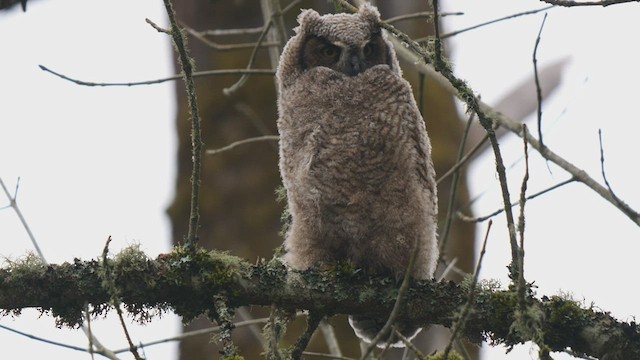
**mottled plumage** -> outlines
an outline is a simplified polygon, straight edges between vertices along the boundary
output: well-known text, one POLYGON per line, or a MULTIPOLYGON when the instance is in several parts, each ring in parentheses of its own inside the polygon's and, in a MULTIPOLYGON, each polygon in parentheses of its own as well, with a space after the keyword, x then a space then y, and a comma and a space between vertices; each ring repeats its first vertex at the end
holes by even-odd
MULTIPOLYGON (((279 95, 280 171, 287 193, 292 222, 285 240, 285 262, 295 269, 322 267, 340 262, 348 262, 370 274, 390 274, 399 278, 404 274, 415 243, 419 238, 421 244, 413 274, 419 280, 433 277, 438 255, 436 235, 437 202, 434 171, 431 160, 429 140, 409 84, 402 76, 394 50, 379 28, 379 13, 375 7, 364 4, 356 14, 337 14, 321 16, 313 10, 305 10, 299 15, 297 34, 289 40, 282 54, 277 73, 279 95)), ((360 337, 370 341, 380 328, 380 321, 350 317, 350 322, 360 337)), ((416 332, 414 328, 405 331, 409 337, 416 332)))

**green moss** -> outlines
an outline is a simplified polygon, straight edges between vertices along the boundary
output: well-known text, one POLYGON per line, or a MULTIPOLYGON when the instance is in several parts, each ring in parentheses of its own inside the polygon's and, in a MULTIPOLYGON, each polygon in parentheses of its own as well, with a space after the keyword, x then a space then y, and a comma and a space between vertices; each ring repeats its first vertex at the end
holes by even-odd
POLYGON ((284 204, 284 208, 282 213, 280 219, 282 226, 281 230, 279 235, 284 238, 290 227, 292 220, 291 214, 288 207, 287 202, 287 194, 286 190, 284 186, 280 185, 281 186, 277 187, 275 192, 277 201, 284 204))
POLYGON ((545 337, 545 341, 553 348, 562 348, 565 346, 570 346, 579 348, 583 348, 586 344, 578 343, 582 337, 576 335, 582 331, 582 329, 592 321, 588 311, 585 311, 578 302, 568 298, 560 296, 553 296, 550 298, 543 297, 542 301, 548 303, 547 325, 549 329, 561 329, 561 331, 548 331, 545 337))
POLYGON ((444 354, 443 352, 439 352, 432 356, 429 356, 425 359, 429 360, 464 360, 464 359, 461 355, 454 351, 451 351, 448 355, 446 359, 445 359, 444 354))
POLYGON ((35 275, 44 275, 47 268, 47 264, 39 257, 33 253, 29 253, 17 260, 4 259, 8 266, 5 268, 11 273, 13 277, 22 277, 27 276, 31 277, 35 275))

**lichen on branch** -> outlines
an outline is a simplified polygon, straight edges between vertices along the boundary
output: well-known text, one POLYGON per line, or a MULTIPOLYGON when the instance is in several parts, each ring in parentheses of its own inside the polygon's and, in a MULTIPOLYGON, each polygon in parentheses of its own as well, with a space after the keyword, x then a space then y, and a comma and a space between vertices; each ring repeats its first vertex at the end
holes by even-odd
MULTIPOLYGON (((393 278, 370 277, 348 266, 338 266, 326 271, 292 271, 276 259, 252 264, 226 253, 176 247, 172 252, 151 259, 134 245, 106 261, 120 300, 131 316, 141 322, 149 321, 155 314, 170 311, 180 315, 186 323, 200 314, 212 315, 216 299, 224 298, 230 308, 248 305, 271 306, 286 310, 302 309, 325 314, 352 314, 383 317, 393 308, 399 285, 393 278)), ((105 269, 102 260, 75 260, 71 263, 45 265, 33 255, 9 263, 0 270, 0 307, 4 314, 17 313, 24 308, 37 308, 56 317, 60 325, 76 326, 82 322, 85 303, 92 304, 94 317, 109 310, 112 295, 104 286, 103 278, 105 269)), ((558 296, 536 298, 532 292, 526 295, 528 304, 537 315, 537 326, 545 344, 552 352, 570 348, 573 352, 600 358, 640 358, 640 332, 635 322, 620 322, 605 312, 583 307, 573 300, 558 296)), ((510 346, 530 340, 529 332, 516 327, 518 295, 512 290, 501 290, 494 286, 479 286, 462 335, 474 342, 486 341, 510 346)), ((419 325, 438 324, 449 327, 467 300, 470 285, 426 281, 413 283, 406 294, 406 303, 397 320, 414 322, 419 325)))

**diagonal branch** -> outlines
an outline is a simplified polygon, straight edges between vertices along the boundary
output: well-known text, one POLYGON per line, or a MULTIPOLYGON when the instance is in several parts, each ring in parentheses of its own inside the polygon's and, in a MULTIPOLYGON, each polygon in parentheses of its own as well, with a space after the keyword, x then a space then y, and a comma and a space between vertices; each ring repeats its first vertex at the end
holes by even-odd
MULTIPOLYGON (((526 136, 527 142, 546 159, 554 163, 573 176, 577 180, 590 188, 603 198, 615 206, 633 222, 640 226, 640 214, 624 202, 618 202, 607 189, 582 170, 554 152, 547 146, 542 146, 528 131, 524 130, 522 124, 499 112, 473 95, 475 93, 461 80, 456 78, 451 74, 447 76, 435 70, 431 59, 433 55, 406 35, 395 28, 382 22, 381 26, 394 35, 388 38, 393 42, 397 55, 413 64, 418 71, 425 74, 437 82, 445 89, 466 103, 472 101, 483 116, 484 121, 506 129, 522 138, 526 136)), ((357 10, 351 6, 351 10, 357 10)))

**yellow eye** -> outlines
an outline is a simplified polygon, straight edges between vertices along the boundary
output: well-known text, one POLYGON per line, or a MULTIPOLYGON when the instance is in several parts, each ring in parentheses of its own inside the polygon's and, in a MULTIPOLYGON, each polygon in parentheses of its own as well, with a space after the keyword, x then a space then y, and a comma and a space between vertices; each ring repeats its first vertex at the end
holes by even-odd
POLYGON ((321 48, 321 54, 326 57, 329 58, 335 58, 337 57, 339 53, 339 49, 336 46, 328 45, 321 48))
POLYGON ((363 54, 366 58, 367 57, 373 54, 374 49, 374 45, 370 43, 367 43, 363 49, 363 54))

